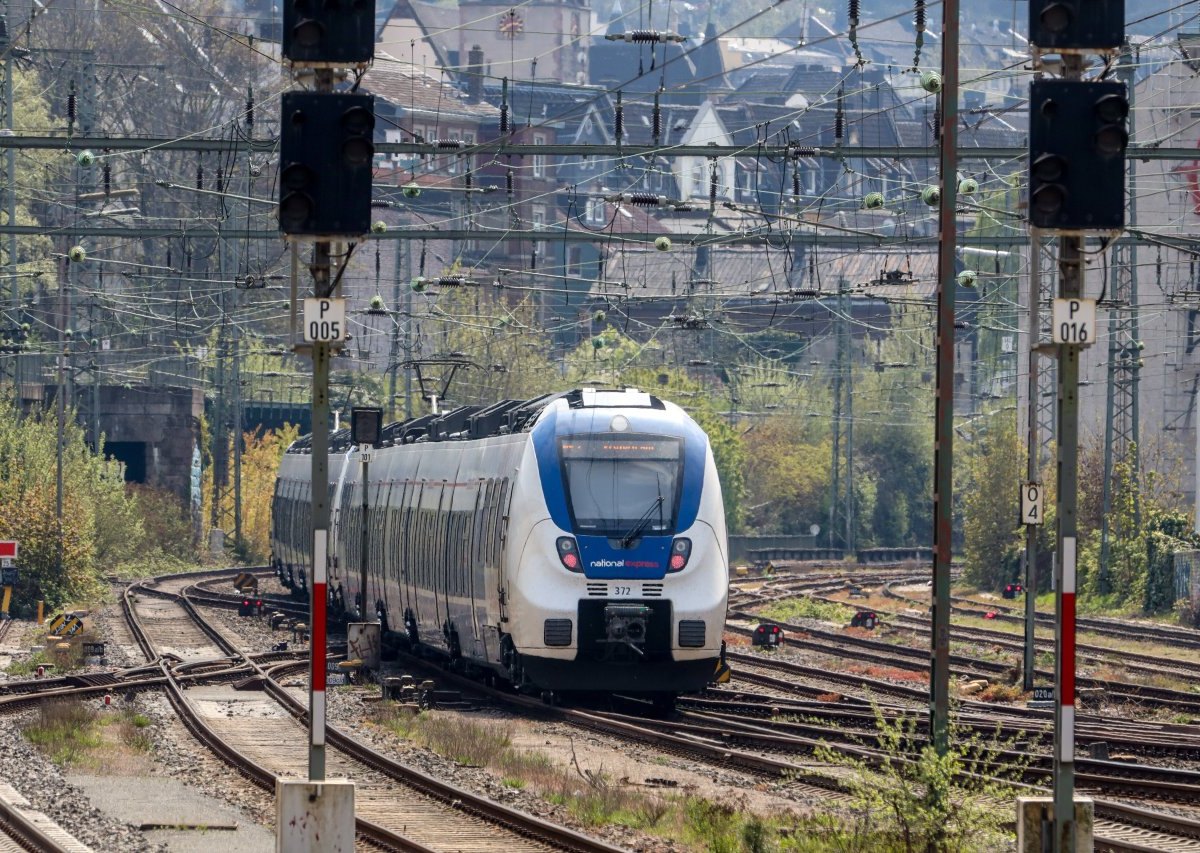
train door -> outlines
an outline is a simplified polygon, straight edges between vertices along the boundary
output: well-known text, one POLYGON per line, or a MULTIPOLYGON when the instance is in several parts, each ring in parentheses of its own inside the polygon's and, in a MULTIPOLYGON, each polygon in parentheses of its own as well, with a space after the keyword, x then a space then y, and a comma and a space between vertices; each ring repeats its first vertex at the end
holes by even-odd
POLYGON ((356 572, 358 564, 358 539, 350 533, 358 529, 355 525, 358 513, 353 503, 357 490, 354 483, 343 480, 338 483, 337 499, 334 503, 337 521, 332 526, 340 532, 333 545, 334 561, 339 570, 331 584, 331 588, 336 588, 339 579, 343 587, 342 592, 345 597, 345 606, 353 608, 355 593, 359 584, 356 572))
POLYGON ((355 464, 351 458, 351 451, 342 455, 339 467, 338 460, 334 457, 333 466, 336 478, 333 482, 329 495, 331 507, 328 552, 330 559, 329 590, 334 591, 343 581, 343 560, 339 559, 340 540, 343 533, 341 513, 343 502, 343 491, 347 478, 347 473, 355 464))
POLYGON ((475 531, 480 491, 479 479, 464 478, 460 473, 460 480, 450 488, 450 506, 447 547, 447 589, 448 621, 447 640, 452 656, 460 653, 472 658, 477 656, 476 642, 477 632, 474 619, 473 588, 471 577, 474 545, 478 538, 475 531))
POLYGON ((413 569, 411 554, 411 544, 414 533, 413 527, 414 507, 417 498, 418 487, 413 479, 401 480, 399 501, 400 513, 398 521, 397 565, 394 569, 401 600, 397 603, 402 617, 406 611, 415 612, 415 599, 413 569))
POLYGON ((449 597, 450 593, 449 578, 451 504, 454 489, 444 480, 436 485, 439 491, 433 515, 434 528, 429 555, 433 567, 431 588, 433 592, 433 620, 428 627, 429 637, 423 625, 422 637, 424 641, 443 649, 447 649, 442 627, 449 623, 449 597))
MULTIPOLYGON (((368 600, 372 605, 381 600, 384 606, 383 613, 390 613, 389 600, 389 590, 383 581, 388 554, 387 544, 387 522, 390 510, 389 498, 390 494, 390 484, 380 478, 372 483, 370 489, 370 513, 368 570, 370 587, 368 600)), ((369 611, 373 616, 376 612, 373 607, 369 611)))
POLYGON ((487 659, 487 651, 482 627, 486 622, 486 614, 483 560, 487 521, 486 509, 488 481, 482 478, 474 481, 474 502, 469 527, 469 543, 465 553, 466 564, 462 568, 466 586, 465 594, 469 603, 469 615, 472 637, 469 648, 471 657, 487 659))
POLYGON ((434 643, 441 632, 437 601, 440 576, 438 561, 439 555, 439 516, 442 494, 445 490, 443 482, 425 480, 421 486, 421 494, 412 553, 416 578, 415 588, 416 596, 415 618, 419 627, 420 639, 422 643, 434 643))
POLYGON ((508 611, 507 607, 509 578, 507 570, 507 532, 509 512, 508 504, 511 494, 510 479, 506 477, 497 481, 498 490, 497 497, 497 518, 499 525, 498 534, 495 544, 496 588, 498 595, 498 605, 501 623, 508 623, 508 611))

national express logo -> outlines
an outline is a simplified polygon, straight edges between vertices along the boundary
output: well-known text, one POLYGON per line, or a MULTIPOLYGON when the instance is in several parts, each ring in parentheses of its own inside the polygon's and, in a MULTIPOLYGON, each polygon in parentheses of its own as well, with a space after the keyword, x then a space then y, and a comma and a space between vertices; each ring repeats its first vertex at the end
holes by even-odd
POLYGON ((601 559, 590 562, 590 568, 597 569, 624 568, 657 569, 661 566, 658 562, 643 560, 619 560, 601 559))

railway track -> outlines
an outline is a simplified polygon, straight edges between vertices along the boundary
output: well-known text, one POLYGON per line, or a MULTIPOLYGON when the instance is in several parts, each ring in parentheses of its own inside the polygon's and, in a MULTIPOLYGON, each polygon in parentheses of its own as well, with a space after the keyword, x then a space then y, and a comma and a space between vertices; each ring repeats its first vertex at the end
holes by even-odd
POLYGON ((0 782, 0 853, 25 853, 30 850, 42 853, 90 853, 91 849, 73 837, 39 811, 34 810, 23 796, 8 784, 0 782))
MULTIPOLYGON (((658 751, 725 768, 734 768, 769 779, 787 779, 790 784, 823 791, 825 797, 848 800, 835 776, 814 771, 810 763, 790 760, 789 754, 809 754, 821 740, 815 737, 747 732, 739 722, 740 733, 711 719, 688 723, 685 719, 657 720, 614 713, 546 706, 538 700, 488 688, 462 677, 442 672, 438 678, 533 714, 551 714, 580 728, 646 744, 658 751)), ((1096 800, 1096 837, 1108 845, 1105 849, 1138 852, 1133 839, 1165 853, 1198 853, 1200 849, 1200 822, 1115 801, 1096 800)), ((878 760, 883 753, 842 737, 839 749, 855 751, 866 760, 878 760)), ((1023 782, 1017 785, 1035 794, 1048 794, 1047 788, 1023 782)), ((1148 787, 1161 794, 1165 786, 1129 786, 1125 790, 1138 789, 1143 795, 1148 787)))
MULTIPOLYGON (((807 743, 803 734, 778 731, 739 719, 723 720, 710 709, 691 723, 679 721, 648 721, 640 718, 571 709, 552 709, 576 725, 626 739, 640 740, 660 750, 777 779, 785 776, 795 784, 835 791, 839 785, 824 774, 814 774, 810 767, 788 760, 787 754, 811 752, 813 742, 833 737, 831 730, 812 731, 807 743), (769 730, 755 733, 755 725, 769 730)), ((1158 812, 1121 811, 1125 804, 1101 802, 1108 812, 1098 811, 1098 831, 1110 850, 1138 850, 1131 838, 1158 845, 1151 848, 1168 851, 1200 851, 1200 824, 1184 822, 1158 812), (1128 818, 1136 814, 1143 823, 1135 826, 1128 818), (1106 818, 1102 815, 1120 813, 1126 817, 1106 818)), ((1083 781, 1096 785, 1096 790, 1193 802, 1200 796, 1200 786, 1193 784, 1199 775, 1153 767, 1141 778, 1122 775, 1129 769, 1116 761, 1107 769, 1102 761, 1086 765, 1091 774, 1080 774, 1083 781)), ((844 686, 855 685, 872 692, 889 687, 909 702, 927 704, 927 690, 897 685, 845 674, 844 686)), ((803 702, 809 709, 822 705, 814 700, 828 687, 801 687, 793 681, 775 676, 775 689, 788 688, 796 697, 783 713, 802 713, 803 702)), ((546 707, 538 701, 503 692, 487 691, 476 682, 463 680, 462 686, 534 713, 547 713, 546 707)), ((828 670, 771 660, 770 665, 820 679, 829 679, 828 670)), ((865 700, 849 701, 860 725, 874 718, 865 700)), ((735 677, 743 676, 749 662, 761 660, 733 653, 735 677)), ((985 713, 995 709, 980 705, 978 725, 995 729, 995 720, 985 720, 985 713)), ((1046 768, 1034 767, 1030 772, 1034 781, 1047 782, 1046 768)), ((1012 733, 1031 721, 1016 715, 1009 725, 1012 733)), ((441 672, 438 680, 455 680, 459 677, 441 672)), ((1044 727, 1050 722, 1045 714, 1035 718, 1044 727)), ((779 705, 780 699, 764 699, 779 705)))
MULTIPOLYGON (((416 851, 532 851, 565 850, 583 853, 611 853, 619 848, 515 810, 428 777, 365 746, 334 727, 327 726, 329 777, 346 776, 355 779, 356 827, 362 837, 386 848, 416 851)), ((298 665, 283 663, 273 668, 262 667, 239 654, 233 644, 203 618, 192 601, 186 584, 156 584, 151 624, 192 621, 198 628, 187 635, 199 646, 230 660, 239 657, 258 672, 254 683, 264 691, 240 691, 223 684, 183 691, 173 676, 173 668, 155 644, 151 628, 144 626, 133 591, 124 597, 124 607, 137 641, 149 660, 156 661, 168 679, 165 686, 172 704, 191 731, 241 773, 272 792, 277 775, 306 777, 307 748, 306 707, 275 679, 298 665), (163 601, 175 609, 173 616, 167 616, 163 601), (238 708, 232 717, 226 712, 238 708)), ((190 652, 188 658, 199 659, 199 652, 190 652)))
MULTIPOLYGON (((844 648, 854 648, 853 656, 859 661, 868 660, 881 664, 921 671, 929 671, 929 650, 845 634, 838 634, 780 620, 769 620, 791 632, 788 643, 802 647, 812 644, 803 636, 833 638, 844 648)), ((1184 713, 1200 715, 1200 696, 1175 689, 1077 675, 1076 682, 1079 687, 1100 692, 1110 702, 1161 707, 1184 713)), ((959 675, 988 678, 1013 671, 1013 665, 971 658, 961 655, 951 655, 952 673, 959 675)), ((1022 648, 1014 640, 986 631, 953 626, 952 640, 974 635, 983 641, 1000 646, 1008 644, 1015 649, 1022 648)), ((928 620, 893 614, 892 618, 907 630, 929 634, 928 620)), ((730 610, 730 618, 754 622, 763 620, 757 614, 745 611, 730 610)), ((749 630, 742 626, 731 626, 729 630, 739 634, 749 630)), ((1044 678, 1052 678, 1052 674, 1046 671, 1038 671, 1044 678)), ((847 604, 841 600, 827 599, 839 604, 847 604)), ((837 654, 833 647, 828 647, 828 653, 837 654)))

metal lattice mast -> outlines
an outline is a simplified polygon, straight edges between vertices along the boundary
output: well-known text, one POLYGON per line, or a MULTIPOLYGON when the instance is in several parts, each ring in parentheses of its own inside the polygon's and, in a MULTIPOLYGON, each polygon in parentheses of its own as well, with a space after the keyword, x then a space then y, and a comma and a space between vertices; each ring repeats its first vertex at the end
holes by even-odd
MULTIPOLYGON (((1138 322, 1138 290, 1137 249, 1135 243, 1121 243, 1114 248, 1109 286, 1113 301, 1110 312, 1102 505, 1101 552, 1097 580, 1098 592, 1105 594, 1111 590, 1111 544, 1114 537, 1118 538, 1130 532, 1113 525, 1121 520, 1113 517, 1114 475, 1118 466, 1126 466, 1131 479, 1125 486, 1132 489, 1135 528, 1140 520, 1140 505, 1138 499, 1139 463, 1137 456, 1139 441, 1138 385, 1141 362, 1138 322)), ((1126 84, 1130 107, 1128 132, 1132 140, 1135 131, 1133 58, 1127 43, 1120 57, 1118 75, 1126 84)), ((1137 159, 1130 157, 1127 166, 1127 223, 1136 224, 1136 198, 1133 192, 1137 159)))
POLYGON ((838 283, 838 294, 836 302, 835 327, 836 352, 833 380, 833 399, 831 493, 828 538, 830 547, 836 547, 840 537, 842 549, 854 549, 854 510, 853 447, 851 385, 853 368, 850 343, 848 285, 843 278, 838 283))
MULTIPOLYGON (((9 3, 5 0, 0 0, 0 74, 4 78, 0 82, 0 127, 10 136, 13 130, 13 102, 14 96, 13 75, 13 47, 8 27, 9 3)), ((7 224, 12 225, 16 223, 15 164, 15 149, 9 147, 0 161, 0 190, 3 194, 2 202, 7 224)), ((14 313, 12 320, 16 321, 16 311, 20 303, 20 280, 17 274, 17 242, 15 233, 8 235, 5 241, 5 265, 11 278, 12 309, 14 313)), ((18 381, 14 366, 14 384, 18 381)), ((14 357, 14 365, 18 363, 18 359, 14 357)))
MULTIPOLYGON (((1040 363, 1036 408, 1038 435, 1040 443, 1039 460, 1044 464, 1051 458, 1050 447, 1055 440, 1057 429, 1057 359, 1043 357, 1040 363)), ((1058 247, 1055 240, 1035 241, 1031 262, 1039 265, 1039 281, 1040 327, 1037 340, 1032 342, 1033 347, 1051 340, 1051 304, 1057 293, 1058 247)))

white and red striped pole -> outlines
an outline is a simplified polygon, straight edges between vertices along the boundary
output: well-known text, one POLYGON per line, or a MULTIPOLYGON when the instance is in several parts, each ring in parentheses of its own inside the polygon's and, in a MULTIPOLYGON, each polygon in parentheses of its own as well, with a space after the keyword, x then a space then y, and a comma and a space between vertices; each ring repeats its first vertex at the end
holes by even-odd
POLYGON ((1065 536, 1062 541, 1062 576, 1059 621, 1059 651, 1056 678, 1059 688, 1060 724, 1060 741, 1059 750, 1060 762, 1074 762, 1074 744, 1076 637, 1076 557, 1077 538, 1065 536))
POLYGON ((326 662, 328 546, 328 531, 323 529, 314 530, 314 559, 311 585, 310 618, 310 781, 319 781, 324 779, 324 758, 326 711, 326 662))
MULTIPOLYGON (((1076 850, 1075 789, 1074 766, 1076 583, 1078 482, 1078 397, 1081 345, 1060 340, 1058 347, 1058 471, 1056 591, 1056 681, 1055 740, 1053 770, 1054 792, 1054 835, 1051 849, 1058 853, 1072 853, 1076 850)), ((1083 265, 1082 238, 1071 235, 1060 237, 1059 254, 1061 301, 1081 300, 1083 289, 1083 265)), ((1074 55, 1064 56, 1065 79, 1077 79, 1081 76, 1082 58, 1074 55)))

